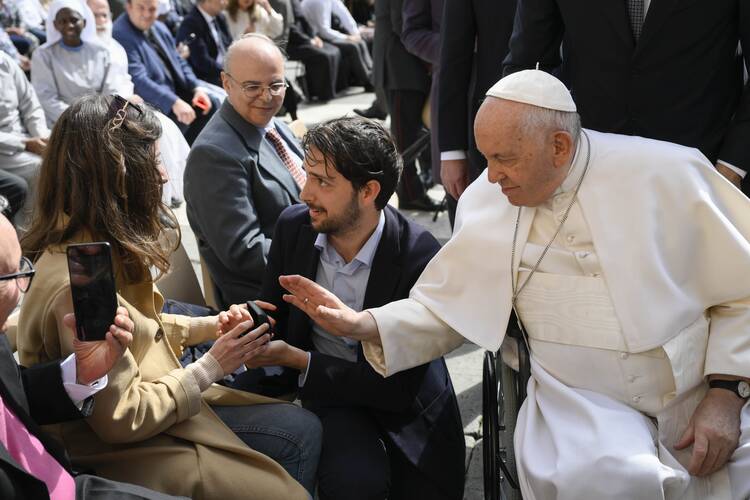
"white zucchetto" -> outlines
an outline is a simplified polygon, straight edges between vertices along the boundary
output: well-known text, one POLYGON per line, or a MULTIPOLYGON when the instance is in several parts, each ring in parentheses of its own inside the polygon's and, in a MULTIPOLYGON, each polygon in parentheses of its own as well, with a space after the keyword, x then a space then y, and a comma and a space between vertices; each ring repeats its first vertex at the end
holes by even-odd
POLYGON ((509 75, 501 79, 487 91, 486 96, 499 98, 544 108, 566 112, 576 112, 577 108, 569 91, 562 82, 550 74, 539 70, 523 70, 509 75))

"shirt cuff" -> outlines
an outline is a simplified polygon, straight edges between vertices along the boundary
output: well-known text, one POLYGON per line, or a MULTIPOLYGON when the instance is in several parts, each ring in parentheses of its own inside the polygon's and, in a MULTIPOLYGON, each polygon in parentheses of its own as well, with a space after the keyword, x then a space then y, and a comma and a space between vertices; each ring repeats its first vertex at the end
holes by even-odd
POLYGON ((445 151, 440 153, 440 160, 442 161, 459 160, 463 160, 467 158, 467 154, 466 151, 460 150, 452 150, 450 151, 445 151))
POLYGON ((304 387, 309 369, 311 361, 311 356, 310 352, 307 352, 307 365, 305 369, 301 372, 298 378, 298 385, 300 388, 304 387))
POLYGON ((747 173, 747 172, 733 165, 722 160, 719 160, 716 162, 725 166, 730 169, 744 179, 747 173))
POLYGON ((107 375, 86 385, 77 383, 77 376, 76 359, 75 354, 72 354, 60 364, 63 386, 71 400, 79 410, 82 408, 82 402, 86 399, 92 396, 107 386, 108 380, 107 375))

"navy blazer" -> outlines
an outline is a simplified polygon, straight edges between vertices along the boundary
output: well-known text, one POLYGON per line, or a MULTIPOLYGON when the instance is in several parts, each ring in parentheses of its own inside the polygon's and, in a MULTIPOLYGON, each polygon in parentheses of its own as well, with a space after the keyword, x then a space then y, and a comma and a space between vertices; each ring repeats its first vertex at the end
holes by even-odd
MULTIPOLYGON (((273 147, 261 134, 258 128, 242 118, 227 99, 198 136, 188 156, 184 176, 184 190, 188 220, 197 240, 199 251, 208 268, 222 308, 234 303, 242 303, 258 296, 274 229, 280 213, 291 204, 299 202, 299 188, 273 147)), ((289 147, 302 159, 303 153, 291 130, 280 120, 274 118, 276 129, 289 147)))
POLYGON ((486 91, 500 79, 502 72, 501 62, 506 56, 516 8, 516 0, 446 0, 442 26, 442 37, 440 49, 440 93, 438 107, 438 118, 441 124, 439 132, 440 151, 471 150, 472 168, 471 179, 475 179, 485 167, 480 154, 476 149, 473 131, 474 118, 485 97, 486 91))
POLYGON ((187 62, 181 58, 177 52, 175 41, 168 29, 163 23, 156 21, 153 26, 155 37, 162 47, 170 60, 176 76, 176 81, 171 82, 168 70, 155 50, 145 37, 144 33, 138 29, 130 22, 127 13, 122 13, 113 24, 113 36, 124 48, 128 58, 128 71, 133 81, 136 93, 148 103, 156 107, 165 115, 170 115, 173 104, 180 98, 189 103, 192 98, 193 91, 199 84, 198 80, 187 62))
MULTIPOLYGON (((47 451, 62 467, 71 472, 71 468, 63 447, 56 441, 40 429, 39 425, 51 424, 83 417, 71 401, 63 386, 59 361, 38 365, 32 368, 20 369, 15 360, 5 335, 0 333, 0 395, 5 406, 10 409, 25 426, 30 433, 39 439, 47 451)), ((0 443, 0 498, 32 498, 37 499, 48 498, 49 494, 45 483, 30 474, 13 459, 7 449, 0 443)))
MULTIPOLYGON (((320 253, 314 245, 317 234, 311 227, 307 206, 297 205, 285 210, 279 218, 269 256, 261 298, 276 305, 277 337, 312 353, 305 385, 299 391, 299 396, 307 406, 334 406, 349 405, 370 410, 386 436, 417 467, 446 493, 446 498, 461 499, 463 494, 465 442, 457 401, 445 363, 442 358, 386 378, 377 373, 366 360, 360 345, 357 363, 316 352, 311 340, 312 324, 306 314, 282 301, 283 290, 278 283, 278 275, 299 274, 315 280, 320 253)), ((384 231, 374 257, 362 308, 373 308, 406 297, 425 266, 439 249, 439 244, 427 230, 408 220, 392 207, 386 206, 384 231)), ((284 378, 288 391, 296 390, 298 372, 288 369, 284 378)))
MULTIPOLYGON (((198 78, 210 83, 221 86, 220 74, 223 66, 217 60, 219 50, 208 23, 196 5, 182 21, 177 33, 177 41, 188 43, 190 51, 189 62, 198 78)), ((225 51, 233 41, 223 14, 219 14, 215 19, 225 51)))

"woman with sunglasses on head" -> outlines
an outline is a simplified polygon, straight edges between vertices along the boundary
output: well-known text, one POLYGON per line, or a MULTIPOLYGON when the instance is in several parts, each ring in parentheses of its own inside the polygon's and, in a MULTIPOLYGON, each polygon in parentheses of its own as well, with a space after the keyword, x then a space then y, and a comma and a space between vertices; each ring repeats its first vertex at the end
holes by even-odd
POLYGON ((315 471, 320 447, 320 427, 313 415, 293 405, 211 384, 262 352, 269 338, 266 325, 252 330, 249 312, 236 306, 216 316, 195 318, 159 313, 164 302, 152 280, 152 268, 159 274, 167 272, 174 245, 159 237, 165 229, 162 213, 176 225, 173 214, 160 202, 162 170, 158 160, 159 123, 152 112, 118 96, 89 96, 79 99, 63 113, 54 128, 40 174, 39 195, 32 227, 23 240, 24 251, 36 263, 36 281, 22 305, 17 349, 23 365, 33 365, 65 357, 72 349, 71 335, 62 324, 62 317, 73 309, 65 250, 73 242, 108 241, 111 247, 119 304, 127 308, 135 327, 133 342, 121 361, 109 372, 109 385, 95 396, 95 411, 86 421, 63 424, 56 430, 76 466, 113 479, 136 483, 162 492, 194 498, 303 499, 309 495, 294 479, 305 483, 308 471, 315 471), (183 369, 177 361, 184 347, 216 338, 217 331, 223 333, 205 355, 183 369))

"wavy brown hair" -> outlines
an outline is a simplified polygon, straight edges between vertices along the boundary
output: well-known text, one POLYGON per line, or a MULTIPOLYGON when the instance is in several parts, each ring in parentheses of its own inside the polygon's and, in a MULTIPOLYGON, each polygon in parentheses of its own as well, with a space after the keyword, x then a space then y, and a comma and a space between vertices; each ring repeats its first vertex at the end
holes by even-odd
POLYGON ((49 247, 66 244, 82 233, 88 233, 94 238, 108 241, 121 262, 123 275, 128 284, 151 281, 150 266, 156 267, 160 274, 168 272, 170 255, 176 247, 175 239, 160 238, 168 224, 179 227, 174 215, 161 201, 162 181, 158 166, 156 143, 161 134, 161 125, 153 112, 146 107, 126 106, 123 113, 124 100, 113 96, 89 95, 77 100, 62 114, 53 128, 40 171, 32 226, 22 240, 23 251, 34 261, 49 247), (117 110, 125 115, 118 127, 117 110))

